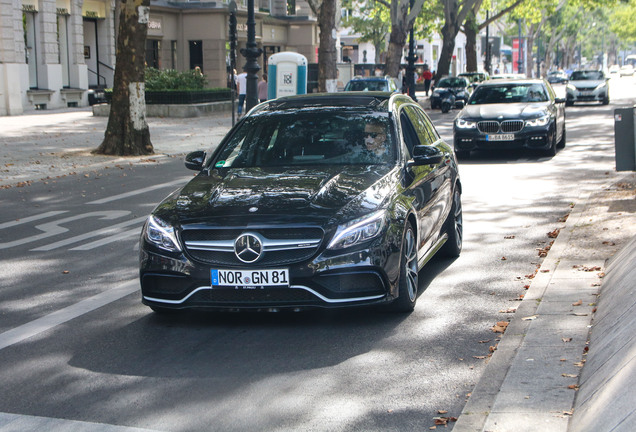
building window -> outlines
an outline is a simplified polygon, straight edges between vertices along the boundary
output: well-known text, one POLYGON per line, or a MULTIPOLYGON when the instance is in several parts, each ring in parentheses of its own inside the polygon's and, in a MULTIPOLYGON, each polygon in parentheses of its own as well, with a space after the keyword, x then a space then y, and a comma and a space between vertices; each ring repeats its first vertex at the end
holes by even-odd
POLYGON ((287 15, 295 16, 296 14, 296 0, 287 0, 287 15))
POLYGON ((203 71, 203 57, 202 40, 196 40, 194 41, 189 41, 190 68, 192 70, 198 67, 203 71))
POLYGON ((67 15, 65 14, 57 14, 57 39, 58 45, 59 61, 62 67, 62 71, 63 87, 67 88, 70 87, 70 79, 69 72, 70 66, 69 45, 67 15))
POLYGON ((177 41, 172 39, 171 44, 171 68, 175 70, 177 69, 177 41))
POLYGON ((28 65, 29 79, 29 88, 34 89, 38 89, 37 56, 36 25, 35 13, 27 12, 23 12, 23 26, 25 45, 26 48, 25 53, 25 60, 28 65))
POLYGON ((146 66, 155 68, 159 69, 161 64, 159 56, 160 50, 161 40, 146 39, 146 66))

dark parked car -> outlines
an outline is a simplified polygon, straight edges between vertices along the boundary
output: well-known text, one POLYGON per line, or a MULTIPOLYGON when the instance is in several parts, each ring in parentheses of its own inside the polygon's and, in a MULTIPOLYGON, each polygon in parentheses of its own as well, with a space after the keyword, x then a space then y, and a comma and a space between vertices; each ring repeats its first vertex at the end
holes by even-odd
POLYGON ((552 84, 567 84, 569 79, 567 74, 563 71, 552 71, 550 72, 549 72, 546 78, 549 83, 552 84))
POLYGON ((471 96, 466 107, 457 116, 454 123, 454 144, 457 157, 468 157, 471 150, 485 150, 522 148, 542 150, 549 155, 555 155, 558 148, 563 148, 566 142, 565 121, 565 99, 557 98, 551 86, 543 80, 527 80, 492 80, 479 86, 471 96))
POLYGON ((441 108, 442 100, 446 92, 450 92, 454 93, 456 105, 457 108, 462 108, 470 96, 470 89, 468 80, 463 77, 447 77, 441 79, 436 85, 430 97, 431 109, 441 108))
POLYGON ((197 151, 186 156, 186 166, 199 172, 189 183, 166 198, 152 212, 143 229, 140 244, 140 278, 143 303, 160 312, 185 308, 240 309, 327 308, 381 304, 398 311, 412 311, 418 295, 418 271, 437 251, 456 258, 462 248, 462 225, 461 186, 453 150, 440 138, 427 115, 410 97, 371 92, 319 94, 285 97, 258 105, 233 127, 215 151, 197 151))
POLYGON ((364 77, 356 76, 346 84, 344 91, 372 91, 393 92, 397 92, 397 87, 394 81, 391 77, 375 77, 377 76, 364 77))

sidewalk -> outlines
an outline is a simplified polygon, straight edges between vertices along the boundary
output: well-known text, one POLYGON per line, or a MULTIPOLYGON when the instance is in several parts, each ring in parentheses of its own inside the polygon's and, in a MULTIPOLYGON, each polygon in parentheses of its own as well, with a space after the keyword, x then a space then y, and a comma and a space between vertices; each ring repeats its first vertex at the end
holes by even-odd
POLYGON ((209 116, 192 118, 147 118, 150 130, 150 136, 156 154, 142 157, 116 157, 93 155, 89 153, 102 143, 108 119, 104 117, 94 117, 91 108, 69 109, 33 112, 25 115, 0 117, 0 188, 20 186, 42 179, 49 179, 142 161, 150 163, 155 162, 160 158, 184 154, 197 150, 206 150, 220 142, 232 125, 231 113, 218 113, 209 116))
MULTIPOLYGON (((618 274, 607 285, 603 283, 608 260, 620 251, 619 261, 624 269, 632 269, 635 263, 636 241, 631 241, 636 235, 636 177, 634 173, 619 173, 620 181, 600 186, 596 192, 578 197, 571 213, 531 283, 529 288, 506 329, 480 380, 453 429, 454 432, 477 431, 500 432, 548 431, 552 432, 636 430, 636 396, 633 391, 636 381, 636 366, 633 340, 626 337, 603 349, 596 349, 602 340, 612 337, 608 330, 617 331, 611 327, 596 328, 597 301, 599 314, 612 316, 616 309, 627 315, 621 304, 634 304, 634 280, 618 274), (593 395, 599 391, 598 385, 610 381, 617 368, 598 369, 597 376, 591 379, 584 366, 593 357, 600 366, 611 358, 623 365, 622 380, 615 380, 609 394, 632 395, 630 400, 609 400, 603 406, 590 402, 591 396, 579 401, 580 394, 593 395), (622 285, 629 285, 631 296, 613 295, 622 285)), ((626 315, 624 334, 635 336, 636 320, 626 315)), ((614 324, 619 319, 606 319, 614 324)))

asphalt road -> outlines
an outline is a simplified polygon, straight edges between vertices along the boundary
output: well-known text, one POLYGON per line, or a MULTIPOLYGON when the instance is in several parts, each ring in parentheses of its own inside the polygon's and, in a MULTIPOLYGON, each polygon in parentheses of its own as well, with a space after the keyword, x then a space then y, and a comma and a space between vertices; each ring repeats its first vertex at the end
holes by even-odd
MULTIPOLYGON (((516 306, 540 261, 537 250, 550 244, 547 234, 558 228, 580 194, 586 192, 589 178, 601 178, 614 168, 613 104, 634 103, 633 83, 626 84, 627 94, 616 85, 615 93, 631 99, 614 100, 610 106, 578 105, 567 110, 567 146, 552 159, 522 152, 480 153, 461 163, 465 228, 464 251, 457 260, 434 259, 420 272, 422 294, 412 315, 399 315, 364 309, 299 313, 193 314, 171 317, 157 316, 140 303, 137 276, 138 235, 144 218, 156 203, 192 175, 176 157, 133 166, 128 165, 32 184, 27 187, 0 190, 0 383, 0 412, 171 431, 221 430, 389 431, 426 430, 435 425, 435 418, 458 416, 484 368, 497 336, 490 327, 510 317, 505 311, 516 306)), ((451 122, 455 114, 430 114, 443 136, 452 142, 451 122)))

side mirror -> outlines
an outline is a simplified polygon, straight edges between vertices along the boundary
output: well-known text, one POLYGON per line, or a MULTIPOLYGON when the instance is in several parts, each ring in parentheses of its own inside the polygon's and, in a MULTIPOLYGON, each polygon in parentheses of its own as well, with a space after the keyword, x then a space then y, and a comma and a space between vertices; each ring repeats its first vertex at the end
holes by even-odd
POLYGON ((201 171, 203 168, 203 164, 206 156, 206 152, 201 150, 195 151, 190 153, 186 155, 185 160, 185 165, 188 169, 197 171, 201 171))
POLYGON ((436 165, 442 162, 443 158, 443 154, 437 147, 422 145, 418 145, 413 148, 413 159, 410 165, 418 166, 425 165, 436 165))
POLYGON ((455 107, 459 109, 463 109, 465 104, 464 101, 465 100, 457 100, 455 104, 455 107))
POLYGON ((564 103, 566 103, 566 98, 555 98, 555 103, 559 104, 564 103))

